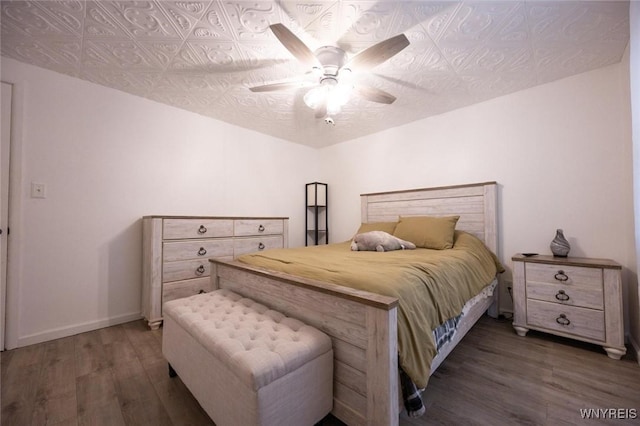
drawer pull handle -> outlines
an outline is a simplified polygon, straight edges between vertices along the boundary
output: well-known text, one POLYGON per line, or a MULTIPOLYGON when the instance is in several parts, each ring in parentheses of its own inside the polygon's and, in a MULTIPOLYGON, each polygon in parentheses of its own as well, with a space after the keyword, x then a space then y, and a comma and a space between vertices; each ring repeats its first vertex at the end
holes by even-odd
POLYGON ((559 290, 557 294, 555 296, 556 299, 560 301, 568 301, 570 298, 565 292, 564 290, 559 290))
POLYGON ((201 234, 205 234, 207 232, 207 228, 203 225, 201 225, 198 230, 198 233, 201 234))
POLYGON ((258 230, 259 232, 263 232, 265 229, 265 227, 261 224, 260 223, 258 230))
POLYGON ((198 250, 197 254, 200 256, 204 256, 207 252, 205 248, 203 247, 202 247, 198 250))
POLYGON ((563 270, 559 270, 554 276, 555 279, 559 281, 564 282, 568 280, 568 276, 565 274, 563 270))
POLYGON ((557 323, 564 326, 567 326, 571 324, 571 321, 567 318, 565 314, 560 314, 560 315, 556 320, 557 323))
POLYGON ((266 247, 265 246, 261 241, 258 246, 259 251, 260 250, 262 250, 266 247))
POLYGON ((195 271, 197 275, 202 275, 205 271, 205 267, 202 265, 201 265, 195 270, 197 271, 195 271))

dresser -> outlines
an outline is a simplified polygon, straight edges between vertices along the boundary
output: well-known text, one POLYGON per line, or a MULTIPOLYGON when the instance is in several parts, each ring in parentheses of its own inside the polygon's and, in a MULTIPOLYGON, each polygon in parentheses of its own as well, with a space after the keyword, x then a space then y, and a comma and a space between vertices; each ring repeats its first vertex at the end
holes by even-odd
POLYGON ((513 326, 519 336, 524 336, 531 329, 601 345, 611 359, 619 359, 625 354, 622 300, 621 265, 611 260, 571 257, 564 258, 544 255, 526 256, 519 254, 512 257, 513 265, 513 285, 514 317, 513 326))
POLYGON ((278 217, 218 217, 196 216, 144 216, 143 221, 143 273, 142 314, 152 329, 158 328, 162 321, 162 304, 167 301, 211 290, 209 265, 208 258, 232 260, 243 254, 274 248, 283 248, 288 246, 288 218, 278 217))

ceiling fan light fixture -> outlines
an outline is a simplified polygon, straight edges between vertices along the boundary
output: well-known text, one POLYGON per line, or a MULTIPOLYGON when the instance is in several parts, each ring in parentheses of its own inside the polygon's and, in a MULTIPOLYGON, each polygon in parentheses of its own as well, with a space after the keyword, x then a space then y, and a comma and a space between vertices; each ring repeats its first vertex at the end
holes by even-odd
POLYGON ((345 105, 349 101, 353 89, 353 85, 341 82, 339 84, 333 87, 330 93, 330 96, 334 102, 339 104, 341 106, 345 105))
POLYGON ((305 94, 303 99, 305 104, 310 108, 315 110, 318 107, 326 102, 328 97, 328 85, 320 85, 310 90, 305 94))
POLYGON ((327 116, 336 115, 341 111, 341 105, 338 104, 334 102, 328 101, 327 104, 327 116))
POLYGON ((306 105, 310 108, 316 110, 320 106, 326 105, 327 114, 334 115, 340 112, 341 108, 349 101, 353 87, 352 85, 339 82, 334 78, 325 78, 321 81, 320 85, 308 91, 303 98, 306 105))
POLYGON ((353 86, 341 83, 333 87, 329 94, 327 101, 327 113, 334 115, 340 112, 341 108, 350 100, 351 93, 353 86))

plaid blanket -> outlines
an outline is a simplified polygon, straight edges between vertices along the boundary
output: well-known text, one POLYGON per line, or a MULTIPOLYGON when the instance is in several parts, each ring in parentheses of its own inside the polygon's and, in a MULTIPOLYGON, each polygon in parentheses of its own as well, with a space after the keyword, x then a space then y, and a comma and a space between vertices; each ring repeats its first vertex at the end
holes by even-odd
POLYGON ((436 343, 436 348, 438 352, 447 342, 451 341, 457 329, 458 324, 462 316, 462 314, 448 320, 433 331, 434 339, 436 343))
MULTIPOLYGON (((400 378, 404 405, 409 417, 420 417, 425 413, 425 409, 421 395, 424 389, 419 389, 402 369, 400 369, 400 378)), ((438 352, 442 346, 451 340, 455 334, 458 324, 462 316, 462 314, 446 321, 434 330, 433 334, 438 352)))

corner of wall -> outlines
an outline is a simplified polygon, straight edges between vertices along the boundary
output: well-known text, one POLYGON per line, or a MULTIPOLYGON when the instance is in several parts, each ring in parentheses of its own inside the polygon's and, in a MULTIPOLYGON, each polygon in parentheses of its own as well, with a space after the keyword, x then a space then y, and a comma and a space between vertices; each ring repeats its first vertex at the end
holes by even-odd
POLYGON ((640 366, 640 342, 636 341, 631 333, 630 333, 626 336, 629 344, 630 344, 636 360, 639 366, 640 366))
MULTIPOLYGON (((635 255, 636 269, 640 264, 640 219, 638 219, 640 211, 640 114, 640 85, 636 79, 629 78, 629 85, 631 120, 631 134, 633 157, 633 176, 635 223, 635 255)), ((640 28, 640 3, 631 1, 629 6, 630 24, 630 38, 625 58, 628 58, 628 66, 629 76, 636 75, 640 67, 640 36, 637 32, 640 28)), ((635 284, 630 282, 628 286, 635 285, 635 292, 631 291, 628 303, 630 325, 629 330, 630 340, 636 352, 636 358, 640 361, 640 290, 636 274, 635 284)))

